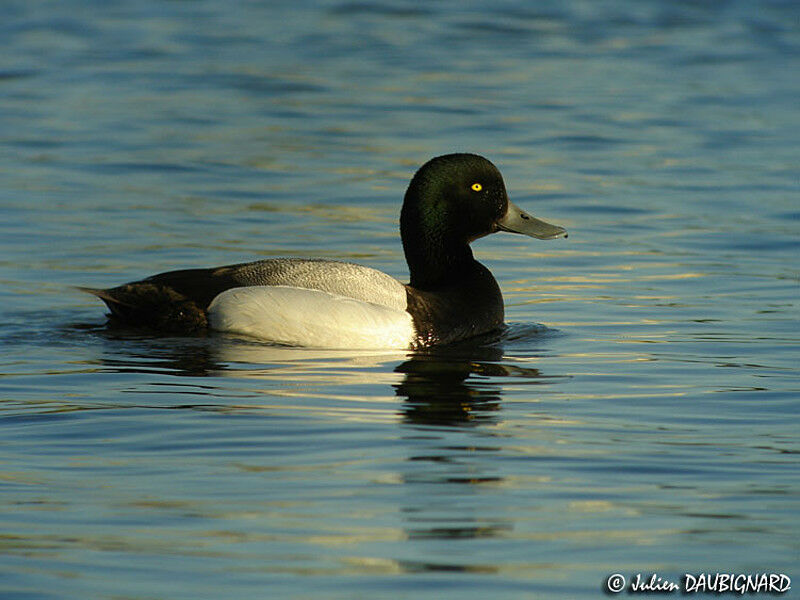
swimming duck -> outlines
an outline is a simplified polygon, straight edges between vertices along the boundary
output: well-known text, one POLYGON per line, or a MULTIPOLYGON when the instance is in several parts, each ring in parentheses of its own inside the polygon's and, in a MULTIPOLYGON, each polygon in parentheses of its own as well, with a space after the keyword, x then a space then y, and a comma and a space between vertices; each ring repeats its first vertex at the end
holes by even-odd
POLYGON ((109 320, 123 324, 144 326, 169 333, 190 333, 208 329, 245 335, 285 345, 336 348, 393 348, 412 349, 451 343, 496 330, 504 324, 504 307, 501 292, 491 272, 473 258, 470 242, 501 230, 547 240, 567 236, 566 229, 541 221, 514 205, 508 198, 502 176, 492 162, 475 154, 450 154, 431 159, 415 173, 406 192, 400 218, 400 232, 411 279, 407 285, 380 271, 353 263, 319 259, 277 258, 214 268, 171 271, 109 289, 80 288, 104 300, 110 311, 109 320))

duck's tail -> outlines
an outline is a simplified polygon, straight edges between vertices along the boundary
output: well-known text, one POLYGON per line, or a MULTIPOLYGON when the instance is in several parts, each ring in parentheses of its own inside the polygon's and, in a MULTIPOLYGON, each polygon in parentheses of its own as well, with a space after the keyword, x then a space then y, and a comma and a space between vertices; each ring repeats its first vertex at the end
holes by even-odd
POLYGON ((132 283, 109 289, 100 289, 76 286, 78 290, 94 295, 103 301, 110 311, 109 317, 110 321, 119 324, 149 327, 163 332, 180 333, 190 333, 205 330, 208 324, 206 311, 195 302, 168 286, 144 281, 132 283))
POLYGON ((113 310, 113 307, 123 303, 117 298, 113 294, 111 289, 100 289, 81 286, 74 286, 74 289, 96 296, 105 302, 109 309, 113 310))

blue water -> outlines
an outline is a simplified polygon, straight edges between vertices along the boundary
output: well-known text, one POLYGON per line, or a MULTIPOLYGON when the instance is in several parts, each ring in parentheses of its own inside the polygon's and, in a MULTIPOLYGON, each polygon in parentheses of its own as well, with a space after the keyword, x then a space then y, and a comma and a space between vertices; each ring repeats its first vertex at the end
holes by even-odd
POLYGON ((798 426, 800 191, 800 7, 793 1, 358 2, 75 2, 4 2, 0 34, 0 595, 4 600, 332 598, 596 598, 610 572, 679 578, 684 572, 787 573, 800 588, 798 426), (276 256, 324 256, 358 262, 407 278, 396 222, 405 186, 416 168, 432 156, 453 151, 480 152, 500 167, 514 203, 571 231, 569 239, 548 242, 498 234, 474 243, 475 255, 493 270, 504 293, 509 331, 500 339, 424 353, 336 352, 283 348, 217 336, 181 339, 104 328, 103 306, 70 286, 107 287, 169 269, 219 265, 276 256))

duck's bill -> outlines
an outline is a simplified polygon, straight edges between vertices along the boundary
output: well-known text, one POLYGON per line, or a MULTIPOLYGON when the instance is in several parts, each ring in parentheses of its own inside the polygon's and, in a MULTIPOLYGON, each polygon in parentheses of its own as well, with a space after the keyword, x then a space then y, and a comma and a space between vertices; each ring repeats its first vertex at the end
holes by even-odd
POLYGON ((545 222, 532 216, 509 201, 507 212, 497 223, 499 229, 505 231, 522 234, 541 239, 545 239, 567 238, 568 234, 565 228, 545 222))

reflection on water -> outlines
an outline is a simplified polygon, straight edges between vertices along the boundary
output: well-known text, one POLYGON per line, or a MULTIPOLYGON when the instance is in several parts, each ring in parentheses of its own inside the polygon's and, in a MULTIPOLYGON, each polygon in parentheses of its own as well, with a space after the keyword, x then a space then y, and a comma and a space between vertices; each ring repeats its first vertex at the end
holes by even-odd
MULTIPOLYGON (((185 338, 153 337, 136 330, 90 326, 74 326, 76 330, 97 334, 109 350, 99 360, 99 370, 112 373, 153 374, 177 377, 205 377, 214 381, 234 379, 262 380, 270 383, 270 387, 261 391, 270 397, 280 396, 286 399, 283 409, 292 410, 291 398, 326 397, 341 401, 341 411, 359 401, 374 402, 374 395, 357 396, 357 386, 390 385, 403 403, 402 416, 408 424, 462 426, 493 422, 502 400, 502 387, 498 378, 525 379, 527 384, 547 382, 538 369, 503 363, 503 345, 505 338, 518 341, 538 337, 545 330, 540 326, 515 326, 502 332, 457 345, 414 353, 394 351, 353 351, 295 348, 260 343, 222 335, 200 336, 185 338), (341 396, 325 394, 320 389, 346 387, 351 391, 341 396), (386 365, 402 379, 386 372, 386 365)), ((216 383, 189 385, 202 388, 198 393, 206 400, 223 394, 214 392, 216 383)), ((220 410, 252 409, 266 404, 233 405, 225 403, 219 406, 220 410)), ((181 384, 160 382, 153 393, 168 392, 181 384)))
MULTIPOLYGON (((445 439, 440 428, 496 427, 502 407, 503 378, 541 382, 539 370, 503 363, 503 341, 496 338, 422 353, 328 351, 281 347, 218 336, 187 338, 149 337, 138 332, 98 329, 84 332, 98 337, 104 349, 95 367, 98 372, 133 377, 125 392, 136 398, 126 401, 123 392, 116 410, 180 409, 229 416, 232 428, 242 428, 242 416, 265 414, 290 421, 286 434, 299 436, 293 443, 284 437, 279 447, 239 430, 234 447, 227 447, 233 431, 207 430, 208 451, 196 434, 181 425, 171 431, 168 442, 157 431, 143 439, 126 440, 117 426, 115 436, 133 452, 116 467, 130 470, 148 455, 150 449, 182 456, 180 469, 196 470, 195 460, 210 460, 219 466, 219 451, 230 458, 234 472, 224 468, 219 484, 246 476, 262 483, 248 492, 264 496, 240 514, 234 507, 218 508, 191 488, 181 492, 162 487, 174 467, 157 468, 122 501, 126 511, 156 515, 170 523, 176 519, 207 522, 211 528, 195 531, 205 549, 191 549, 177 532, 160 539, 141 538, 125 525, 115 541, 86 530, 70 540, 50 535, 8 537, 4 547, 12 553, 42 553, 46 547, 63 551, 118 552, 232 560, 232 544, 243 545, 316 548, 313 552, 296 550, 281 559, 272 553, 262 572, 309 574, 456 572, 499 575, 507 571, 494 561, 475 556, 443 559, 426 549, 429 544, 460 540, 503 540, 514 535, 514 520, 488 513, 468 500, 520 486, 499 473, 491 461, 504 453, 503 444, 489 433, 485 439, 445 439), (346 499, 359 492, 342 488, 338 479, 346 476, 359 490, 374 489, 379 497, 394 496, 397 513, 386 522, 385 508, 364 499, 321 532, 303 533, 346 499), (382 426, 388 417, 405 427, 380 434, 390 446, 360 457, 371 436, 347 442, 348 422, 382 426), (393 398, 358 392, 373 386, 394 390, 393 398), (411 544, 416 550, 398 553, 397 544, 411 544), (351 553, 360 547, 372 547, 370 556, 351 553), (292 492, 278 492, 276 486, 294 485, 292 492), (375 524, 361 519, 375 510, 375 524), (308 475, 316 484, 305 490, 308 475), (329 392, 346 387, 348 394, 329 392), (431 496, 430 485, 441 489, 431 496)), ((89 472, 109 466, 101 456, 78 461, 89 472)), ((70 502, 63 502, 62 511, 76 510, 70 502)), ((82 408, 114 408, 87 403, 82 408)), ((274 439, 276 431, 257 427, 274 439)), ((38 508, 55 510, 50 500, 38 508)))
MULTIPOLYGON (((772 425, 768 413, 783 414, 779 395, 760 405, 761 421, 746 425, 765 434, 756 447, 740 434, 737 423, 751 416, 740 401, 707 403, 707 393, 735 383, 706 380, 687 388, 686 372, 705 376, 722 362, 664 353, 663 344, 648 344, 645 322, 638 335, 585 348, 589 338, 532 325, 512 324, 503 336, 419 353, 330 351, 279 347, 218 335, 170 339, 99 327, 64 328, 60 340, 79 339, 93 349, 93 358, 51 377, 65 395, 56 401, 48 391, 15 406, 17 426, 5 428, 5 443, 25 448, 24 455, 8 455, 4 483, 19 498, 4 519, 6 554, 21 561, 69 561, 76 574, 98 577, 121 554, 148 568, 160 589, 170 589, 171 572, 187 560, 192 580, 208 586, 221 576, 256 585, 266 577, 359 577, 365 589, 384 585, 397 574, 457 575, 483 594, 500 584, 510 595, 544 589, 577 589, 565 583, 580 567, 576 554, 598 569, 658 569, 660 548, 681 547, 699 565, 722 538, 779 537, 784 520, 760 521, 743 514, 743 506, 758 501, 774 515, 789 515, 791 428, 772 425), (721 418, 731 432, 715 432, 721 418), (101 516, 87 524, 86 512, 101 516), (646 419, 630 419, 639 410, 646 419)), ((59 577, 46 565, 39 574, 54 585, 59 577)), ((412 594, 416 586, 409 580, 401 588, 412 594)), ((714 565, 732 560, 732 551, 714 565)))
MULTIPOLYGON (((451 426, 476 425, 494 420, 494 413, 500 409, 501 387, 488 380, 467 383, 468 377, 503 373, 503 367, 478 363, 466 358, 444 358, 424 356, 404 362, 395 369, 405 375, 403 382, 395 386, 397 395, 405 399, 404 418, 409 424, 451 426)), ((487 353, 493 355, 496 361, 503 355, 499 352, 491 350, 487 353)))

